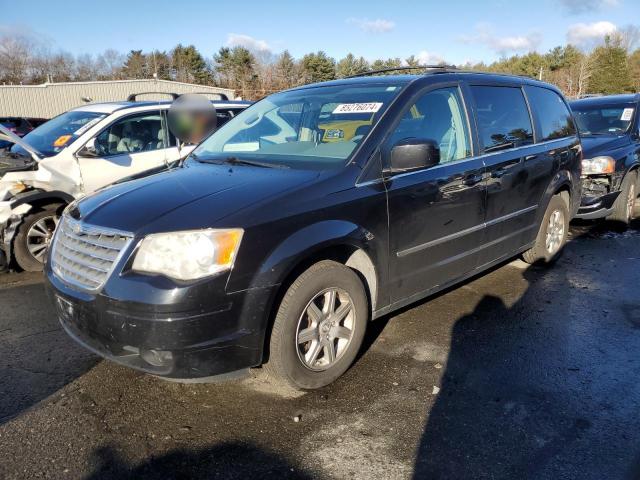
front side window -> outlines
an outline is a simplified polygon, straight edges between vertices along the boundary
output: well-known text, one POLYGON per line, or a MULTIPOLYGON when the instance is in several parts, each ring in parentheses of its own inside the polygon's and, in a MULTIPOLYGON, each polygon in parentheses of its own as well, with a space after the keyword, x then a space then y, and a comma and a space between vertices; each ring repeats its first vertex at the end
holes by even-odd
POLYGON ((326 169, 343 167, 355 149, 373 127, 400 90, 401 86, 384 84, 380 85, 351 85, 316 87, 274 94, 253 105, 230 120, 194 150, 193 158, 199 161, 222 162, 231 158, 258 161, 264 164, 282 165, 294 168, 326 169))
POLYGON ((108 156, 144 152, 166 148, 165 139, 165 132, 160 112, 154 111, 125 117, 115 122, 97 136, 95 142, 95 146, 99 155, 108 156))
POLYGON ((619 135, 628 131, 632 122, 636 106, 634 103, 610 104, 593 104, 579 101, 572 104, 572 109, 580 134, 585 136, 594 135, 619 135))
POLYGON ((457 87, 451 87, 431 91, 421 96, 407 111, 394 131, 390 138, 390 146, 401 140, 412 138, 431 140, 438 146, 440 153, 440 163, 445 163, 471 156, 468 125, 461 97, 457 87))
POLYGON ((533 130, 529 111, 521 89, 516 87, 488 86, 470 86, 476 105, 478 131, 484 154, 505 149, 527 145, 533 143, 533 130))
MULTIPOLYGON (((56 117, 36 128, 22 138, 32 147, 46 157, 54 156, 72 143, 81 135, 98 122, 104 118, 107 114, 74 110, 65 113, 56 117)), ((27 154, 19 145, 15 145, 11 148, 14 153, 27 154)))
POLYGON ((546 88, 530 86, 526 86, 526 92, 533 110, 540 124, 539 141, 546 141, 575 135, 575 128, 571 114, 562 98, 555 92, 546 88))

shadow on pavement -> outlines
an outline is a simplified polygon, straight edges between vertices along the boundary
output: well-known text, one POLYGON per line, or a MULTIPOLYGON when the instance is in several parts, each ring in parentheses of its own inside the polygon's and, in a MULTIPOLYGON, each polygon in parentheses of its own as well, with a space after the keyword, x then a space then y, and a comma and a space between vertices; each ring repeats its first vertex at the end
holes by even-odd
POLYGON ((256 446, 244 443, 224 443, 200 450, 173 450, 161 456, 150 458, 138 465, 128 466, 113 448, 101 448, 94 453, 95 470, 85 480, 108 480, 183 479, 210 479, 214 478, 233 479, 259 479, 266 478, 299 479, 309 479, 313 476, 296 469, 280 456, 262 449, 256 446))
POLYGON ((47 299, 41 282, 0 286, 0 425, 18 415, 23 411, 54 393, 93 367, 99 359, 74 343, 61 328, 47 299))
MULTIPOLYGON (((597 286, 603 274, 589 271, 590 265, 579 265, 570 281, 581 280, 573 299, 569 296, 567 269, 561 263, 548 270, 542 267, 529 267, 522 273, 529 287, 513 305, 507 307, 501 298, 486 294, 471 313, 460 318, 452 328, 450 349, 437 398, 431 410, 417 450, 414 471, 414 479, 521 478, 607 478, 607 470, 630 472, 622 478, 640 478, 640 462, 628 469, 624 456, 637 454, 637 449, 624 447, 628 437, 622 428, 633 429, 628 419, 616 417, 638 401, 638 389, 627 390, 628 398, 620 397, 612 401, 609 392, 617 390, 617 369, 627 368, 622 360, 607 357, 618 348, 628 358, 638 339, 623 345, 618 339, 628 334, 629 327, 611 316, 602 323, 603 308, 622 309, 622 300, 612 305, 610 298, 601 298, 597 286), (606 430, 620 431, 622 446, 600 439, 602 424, 606 430), (577 311, 585 315, 583 322, 573 326, 570 316, 577 311), (594 352, 589 335, 599 339, 599 352, 594 352), (604 458, 616 459, 608 465, 604 458), (580 329, 593 329, 584 333, 580 329)), ((573 241, 581 237, 607 240, 618 235, 637 235, 640 224, 637 220, 627 232, 621 232, 604 223, 579 224, 573 231, 573 241)), ((575 254, 569 261, 583 261, 583 255, 575 254)))

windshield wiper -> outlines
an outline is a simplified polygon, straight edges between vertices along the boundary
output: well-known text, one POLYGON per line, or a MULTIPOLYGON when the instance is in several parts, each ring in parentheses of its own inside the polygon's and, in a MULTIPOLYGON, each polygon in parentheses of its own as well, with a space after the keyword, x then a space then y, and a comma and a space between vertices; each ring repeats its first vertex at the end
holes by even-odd
POLYGON ((233 165, 241 165, 241 164, 260 167, 267 168, 290 168, 286 165, 274 163, 263 162, 252 160, 240 158, 233 156, 225 158, 224 162, 233 165))

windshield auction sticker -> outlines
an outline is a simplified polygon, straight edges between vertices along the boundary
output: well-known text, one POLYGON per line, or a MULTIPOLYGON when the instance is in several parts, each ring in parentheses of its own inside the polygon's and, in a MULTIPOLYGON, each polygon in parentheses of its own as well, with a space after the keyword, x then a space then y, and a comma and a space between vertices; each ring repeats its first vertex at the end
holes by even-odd
POLYGON ((630 121, 633 115, 634 109, 635 108, 625 108, 622 113, 620 120, 625 121, 630 121))
POLYGON ((332 113, 335 114, 360 113, 374 113, 379 111, 383 104, 384 103, 378 102, 373 102, 369 103, 360 103, 340 104, 336 106, 332 113))

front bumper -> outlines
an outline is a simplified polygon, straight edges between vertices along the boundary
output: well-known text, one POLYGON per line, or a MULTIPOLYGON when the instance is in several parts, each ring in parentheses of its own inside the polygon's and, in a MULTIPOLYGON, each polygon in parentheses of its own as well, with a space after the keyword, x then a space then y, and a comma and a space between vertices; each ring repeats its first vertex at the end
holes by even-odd
POLYGON ((148 277, 148 284, 140 285, 145 279, 140 276, 114 276, 100 293, 93 294, 73 289, 55 276, 48 265, 45 269, 47 290, 55 306, 57 315, 66 332, 78 342, 99 355, 120 364, 151 374, 177 380, 203 379, 253 367, 262 363, 264 338, 268 317, 268 307, 274 287, 253 289, 231 294, 224 293, 226 278, 215 277, 194 285, 169 287, 170 281, 164 278, 148 277), (161 304, 144 302, 156 301, 161 298, 161 304))
POLYGON ((620 192, 614 192, 599 196, 592 197, 590 196, 586 196, 582 198, 582 202, 575 217, 576 218, 587 220, 607 217, 612 213, 614 204, 620 192))

